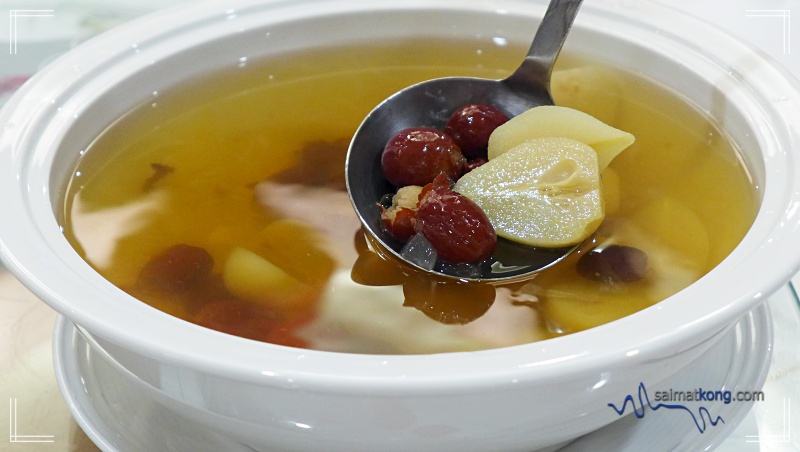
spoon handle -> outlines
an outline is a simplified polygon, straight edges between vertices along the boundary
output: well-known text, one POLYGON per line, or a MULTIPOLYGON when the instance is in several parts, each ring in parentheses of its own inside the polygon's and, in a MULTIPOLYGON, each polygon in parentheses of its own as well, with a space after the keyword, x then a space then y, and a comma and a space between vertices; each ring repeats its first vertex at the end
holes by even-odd
POLYGON ((536 95, 545 94, 549 97, 549 91, 550 77, 553 66, 577 14, 583 0, 551 0, 532 42, 527 55, 518 69, 505 80, 515 91, 522 92, 528 91, 536 95), (537 93, 543 87, 547 89, 547 93, 537 93))

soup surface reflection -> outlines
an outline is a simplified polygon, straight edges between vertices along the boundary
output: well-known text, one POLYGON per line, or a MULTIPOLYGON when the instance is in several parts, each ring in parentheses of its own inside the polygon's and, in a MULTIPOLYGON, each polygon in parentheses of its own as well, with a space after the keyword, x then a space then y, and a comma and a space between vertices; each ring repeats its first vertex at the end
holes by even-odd
POLYGON ((713 268, 737 245, 754 219, 758 196, 733 146, 711 121, 681 97, 635 75, 574 55, 562 55, 552 81, 556 103, 578 109, 636 136, 636 143, 616 158, 602 175, 606 206, 606 220, 580 253, 526 281, 504 286, 446 283, 421 276, 384 258, 362 233, 344 187, 344 158, 348 142, 363 117, 383 98, 409 84, 436 77, 460 74, 501 79, 519 64, 526 47, 498 47, 489 42, 441 42, 425 41, 317 50, 232 68, 167 92, 152 92, 152 98, 110 125, 85 151, 66 190, 63 226, 69 240, 84 259, 108 280, 135 297, 173 316, 230 334, 290 346, 358 353, 419 354, 495 348, 531 342, 586 329, 632 314, 682 290, 713 268), (645 276, 629 282, 587 279, 576 270, 577 263, 591 247, 632 246, 647 254, 645 276))

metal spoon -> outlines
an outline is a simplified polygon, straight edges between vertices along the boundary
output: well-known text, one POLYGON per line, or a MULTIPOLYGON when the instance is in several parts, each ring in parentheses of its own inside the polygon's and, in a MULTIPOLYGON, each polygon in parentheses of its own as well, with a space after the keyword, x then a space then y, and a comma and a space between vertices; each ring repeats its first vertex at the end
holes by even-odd
POLYGON ((577 247, 550 249, 530 247, 500 238, 492 255, 481 263, 452 265, 436 260, 433 250, 422 235, 418 234, 405 244, 399 242, 382 229, 379 209, 376 205, 386 194, 396 190, 384 177, 381 165, 381 155, 386 144, 393 135, 403 129, 411 127, 435 127, 441 129, 454 110, 466 104, 490 104, 512 117, 536 106, 554 104, 550 91, 550 77, 553 66, 583 0, 551 0, 526 57, 518 69, 506 79, 497 80, 463 77, 448 77, 427 81, 405 88, 386 99, 367 115, 352 140, 346 158, 346 182, 352 204, 366 231, 381 250, 420 270, 448 278, 494 282, 518 280, 552 265, 574 251, 577 247))

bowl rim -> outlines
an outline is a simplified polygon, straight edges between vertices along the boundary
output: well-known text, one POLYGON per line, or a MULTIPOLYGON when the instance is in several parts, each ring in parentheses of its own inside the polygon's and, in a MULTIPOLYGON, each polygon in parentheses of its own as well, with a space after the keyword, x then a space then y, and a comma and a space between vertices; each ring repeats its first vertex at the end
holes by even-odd
POLYGON ((6 132, 0 139, 0 207, 18 221, 0 223, 0 257, 19 280, 48 304, 94 334, 161 361, 239 379, 258 382, 299 380, 320 389, 337 387, 357 391, 391 388, 434 388, 438 391, 463 390, 463 384, 488 386, 512 378, 527 381, 556 380, 565 374, 630 365, 678 354, 715 335, 784 284, 800 268, 800 257, 789 256, 782 250, 800 248, 800 225, 795 217, 800 200, 800 163, 790 152, 800 152, 800 84, 766 56, 700 19, 652 1, 599 0, 583 6, 574 27, 587 26, 581 16, 611 16, 656 30, 662 35, 694 47, 716 45, 717 55, 701 54, 723 64, 744 56, 755 71, 732 74, 747 83, 747 95, 758 96, 769 111, 752 111, 753 120, 765 142, 764 164, 770 180, 763 188, 764 200, 754 224, 735 251, 708 275, 678 294, 633 315, 593 329, 542 342, 474 352, 398 356, 349 354, 296 349, 257 342, 212 331, 177 319, 137 301, 92 272, 91 267, 63 254, 66 242, 51 214, 49 176, 36 173, 48 169, 48 150, 58 146, 58 127, 69 127, 69 115, 56 112, 53 106, 81 92, 81 83, 131 54, 131 43, 139 44, 135 51, 205 29, 235 18, 262 17, 268 9, 276 22, 289 17, 303 17, 302 9, 314 4, 313 15, 346 14, 354 11, 432 8, 444 11, 466 9, 483 13, 540 15, 545 6, 541 0, 534 5, 518 0, 479 2, 416 0, 360 3, 348 0, 236 0, 222 6, 211 0, 175 6, 110 30, 72 50, 32 77, 9 101, 0 114, 6 132), (120 313, 90 312, 82 304, 86 298, 119 300, 120 313), (713 293, 713 300, 697 312, 695 320, 683 322, 684 299, 702 299, 713 293), (136 317, 148 324, 146 337, 125 325, 136 317), (692 42, 680 36, 686 29, 693 29, 692 42), (715 278, 731 284, 715 287, 715 278), (770 124, 763 119, 776 112, 770 124))

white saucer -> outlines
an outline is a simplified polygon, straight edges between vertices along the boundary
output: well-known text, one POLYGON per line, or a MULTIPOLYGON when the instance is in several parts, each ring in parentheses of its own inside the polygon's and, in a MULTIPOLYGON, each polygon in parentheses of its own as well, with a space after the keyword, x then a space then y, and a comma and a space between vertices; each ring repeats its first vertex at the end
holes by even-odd
MULTIPOLYGON (((77 328, 63 316, 59 316, 53 336, 53 351, 56 376, 60 389, 76 421, 97 446, 106 452, 131 451, 189 451, 196 452, 241 451, 250 452, 254 449, 202 427, 166 409, 145 394, 133 377, 107 361, 104 354, 95 349, 77 328)), ((634 451, 709 450, 719 445, 744 418, 752 406, 753 402, 670 402, 683 404, 687 409, 642 409, 639 399, 639 387, 632 387, 630 391, 641 418, 631 414, 633 408, 629 402, 620 420, 575 440, 560 450, 564 452, 605 451, 634 451)), ((756 391, 762 389, 769 367, 773 338, 772 321, 769 309, 765 302, 740 319, 723 338, 706 353, 672 379, 654 388, 646 388, 653 406, 655 391, 730 390, 734 395, 739 391, 756 391)), ((787 285, 772 297, 792 296, 791 288, 787 285)), ((621 409, 625 400, 609 400, 621 409)))
POLYGON ((127 452, 150 451, 176 452, 181 451, 204 452, 253 452, 253 449, 191 422, 164 408, 145 392, 140 384, 108 361, 105 355, 97 350, 71 322, 59 314, 53 336, 53 356, 56 378, 62 394, 74 418, 89 438, 104 452, 127 452))

